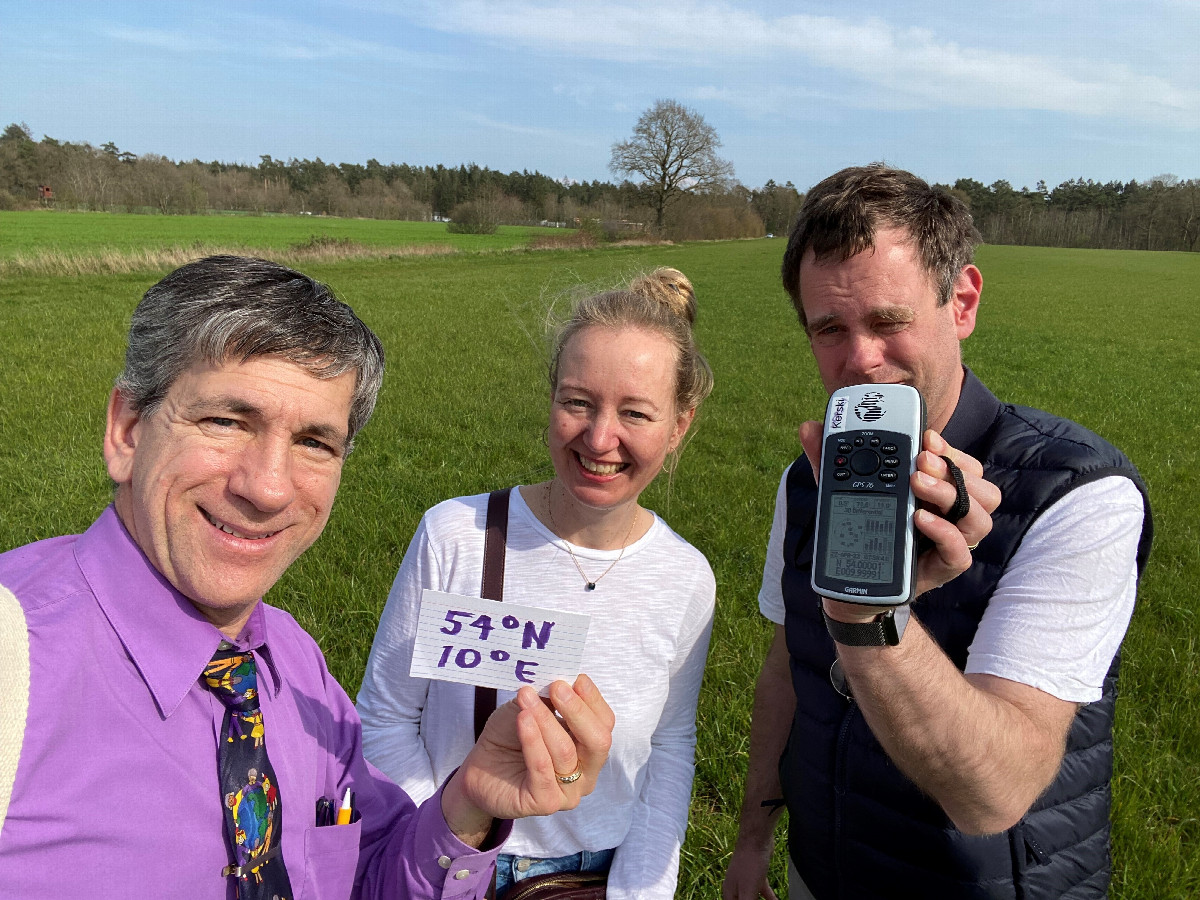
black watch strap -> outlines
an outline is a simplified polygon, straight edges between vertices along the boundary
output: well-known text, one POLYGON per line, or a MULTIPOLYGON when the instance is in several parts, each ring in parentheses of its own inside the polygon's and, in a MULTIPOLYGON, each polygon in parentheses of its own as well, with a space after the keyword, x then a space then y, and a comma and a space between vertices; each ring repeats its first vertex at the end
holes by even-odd
POLYGON ((872 646, 896 646, 903 635, 910 613, 910 608, 906 605, 886 609, 867 623, 846 623, 830 618, 825 612, 823 602, 821 608, 827 630, 835 642, 847 646, 863 647, 872 646))

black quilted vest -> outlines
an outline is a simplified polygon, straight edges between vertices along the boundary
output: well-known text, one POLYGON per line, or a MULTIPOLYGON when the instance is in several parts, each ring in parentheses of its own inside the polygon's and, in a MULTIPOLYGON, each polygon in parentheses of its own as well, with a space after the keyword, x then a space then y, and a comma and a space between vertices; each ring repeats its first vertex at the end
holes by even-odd
MULTIPOLYGON (((957 830, 938 805, 921 793, 887 758, 856 706, 834 690, 829 677, 836 650, 826 632, 810 582, 815 487, 809 462, 801 457, 789 471, 782 585, 786 606, 785 628, 798 707, 779 771, 789 812, 789 850, 800 876, 818 900, 858 900, 862 898, 1105 898, 1110 877, 1109 821, 1113 723, 1118 664, 1115 660, 1104 682, 1102 699, 1082 707, 1070 729, 1065 757, 1056 780, 1018 824, 1002 835, 970 836, 957 830)), ((1138 556, 1139 574, 1149 553, 1152 531, 1146 490, 1134 467, 1116 448, 1080 426, 1038 410, 1001 404, 968 369, 959 403, 943 435, 949 443, 984 462, 985 476, 1002 490, 1003 500, 993 517, 993 530, 974 553, 973 567, 950 583, 919 598, 917 616, 960 671, 988 600, 1028 528, 1043 510, 1076 486, 1113 474, 1129 477, 1141 491, 1147 509, 1138 556)))

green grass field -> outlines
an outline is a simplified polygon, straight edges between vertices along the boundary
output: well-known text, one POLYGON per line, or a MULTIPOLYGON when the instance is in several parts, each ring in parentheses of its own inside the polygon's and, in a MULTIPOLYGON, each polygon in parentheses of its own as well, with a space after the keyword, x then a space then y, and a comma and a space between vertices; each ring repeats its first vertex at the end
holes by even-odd
POLYGON ((355 219, 315 216, 192 215, 188 216, 132 215, 97 212, 24 211, 20 212, 0 212, 0 260, 45 251, 93 253, 201 245, 234 248, 254 248, 258 251, 283 251, 317 237, 345 240, 372 247, 396 247, 412 245, 446 245, 462 250, 506 249, 525 245, 533 234, 563 234, 561 229, 500 225, 495 235, 449 234, 445 223, 355 219))
MULTIPOLYGON (((541 326, 548 305, 580 283, 606 287, 656 264, 677 266, 695 281, 700 301, 699 339, 716 372, 716 390, 704 407, 674 480, 660 479, 642 498, 710 558, 718 580, 717 617, 700 710, 696 785, 678 896, 715 898, 734 836, 745 762, 752 687, 770 633, 755 604, 774 495, 781 471, 799 453, 794 430, 802 419, 820 417, 825 402, 805 340, 778 285, 781 240, 530 254, 478 254, 311 265, 306 270, 333 285, 380 334, 389 352, 389 372, 377 413, 347 465, 339 501, 324 538, 290 570, 268 599, 290 610, 324 647, 334 672, 354 695, 388 587, 422 511, 444 498, 547 477, 550 468, 541 438, 547 406, 541 326)), ((983 247, 978 254, 986 283, 978 330, 963 348, 966 360, 1000 397, 1074 418, 1123 447, 1150 484, 1158 539, 1125 646, 1115 774, 1114 897, 1179 898, 1200 896, 1200 655, 1197 651, 1200 569, 1197 428, 1200 388, 1194 348, 1200 338, 1194 286, 1200 279, 1200 255, 983 247)), ((0 434, 0 475, 10 487, 0 518, 0 549, 87 527, 110 496, 99 453, 105 396, 121 362, 126 321, 139 296, 162 272, 118 276, 16 277, 0 281, 0 434)), ((772 879, 783 882, 782 841, 772 879)), ((9 215, 2 215, 0 240, 7 244, 9 215)), ((270 220, 228 220, 251 229, 270 220)), ((152 217, 165 230, 179 220, 152 217)))

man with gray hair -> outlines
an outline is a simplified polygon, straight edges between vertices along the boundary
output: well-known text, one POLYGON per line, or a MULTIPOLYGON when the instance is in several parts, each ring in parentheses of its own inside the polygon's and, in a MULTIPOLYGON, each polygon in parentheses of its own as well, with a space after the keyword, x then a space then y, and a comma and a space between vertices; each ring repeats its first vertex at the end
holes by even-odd
POLYGON ((0 592, 15 595, 24 617, 29 649, 28 714, 12 793, 0 838, 0 896, 211 898, 481 897, 512 818, 572 808, 593 787, 610 742, 613 715, 587 676, 549 690, 562 724, 530 689, 496 712, 463 764, 420 809, 362 759, 359 717, 313 641, 288 614, 259 599, 323 531, 354 436, 371 415, 384 371, 379 339, 328 288, 293 270, 262 260, 215 256, 186 265, 150 288, 132 317, 125 368, 109 398, 103 451, 115 489, 113 502, 84 534, 43 540, 0 555, 0 592))
POLYGON ((789 891, 793 900, 878 897, 1003 898, 1105 897, 1109 878, 1109 811, 1117 658, 1152 537, 1144 486, 1128 458, 1078 424, 1038 410, 1000 402, 962 362, 960 343, 974 331, 983 278, 973 259, 977 234, 964 204, 908 172, 874 165, 841 170, 810 190, 789 236, 781 273, 828 393, 855 384, 902 383, 918 388, 927 404, 929 427, 909 483, 920 505, 913 522, 930 547, 917 558, 915 602, 890 610, 818 597, 811 587, 821 422, 802 423, 803 454, 781 479, 759 598, 760 610, 776 627, 756 688, 746 788, 738 839, 723 887, 725 900, 775 898, 766 880, 779 808, 788 807, 789 891))

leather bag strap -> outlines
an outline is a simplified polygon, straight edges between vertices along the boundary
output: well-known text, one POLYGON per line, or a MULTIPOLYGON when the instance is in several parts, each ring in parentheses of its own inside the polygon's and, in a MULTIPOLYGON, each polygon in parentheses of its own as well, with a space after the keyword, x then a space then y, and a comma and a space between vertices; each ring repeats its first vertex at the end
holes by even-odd
MULTIPOLYGON (((489 496, 486 518, 484 556, 481 585, 481 598, 502 602, 504 577, 506 544, 510 495, 512 487, 492 492, 489 496)), ((477 686, 475 690, 474 728, 476 741, 478 740, 487 721, 497 704, 497 689, 477 686)))

